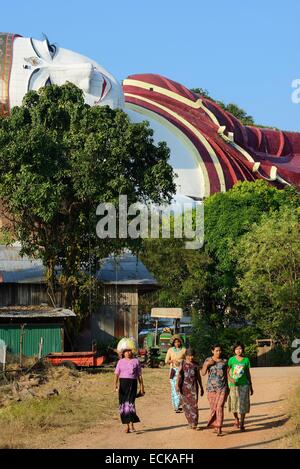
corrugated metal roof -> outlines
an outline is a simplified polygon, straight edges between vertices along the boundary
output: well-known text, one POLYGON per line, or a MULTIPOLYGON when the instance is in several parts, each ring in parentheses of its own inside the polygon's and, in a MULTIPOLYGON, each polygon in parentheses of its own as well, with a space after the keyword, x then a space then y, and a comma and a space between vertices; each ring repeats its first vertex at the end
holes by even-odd
POLYGON ((76 314, 72 310, 61 308, 53 308, 40 306, 34 307, 13 306, 11 307, 0 308, 0 318, 40 318, 42 317, 55 318, 76 317, 76 314))
POLYGON ((26 256, 22 257, 20 255, 20 246, 16 245, 10 246, 0 245, 0 283, 41 283, 45 282, 44 273, 45 273, 45 269, 40 259, 32 259, 26 256))
MULTIPOLYGON (((107 258, 103 260, 103 264, 96 277, 101 281, 106 284, 153 286, 158 286, 158 283, 142 262, 135 256, 130 253, 127 253, 120 256, 107 258)), ((17 245, 11 246, 0 245, 0 283, 41 283, 45 282, 45 268, 40 260, 32 259, 25 256, 20 258, 20 246, 17 245)))
POLYGON ((141 285, 158 285, 158 283, 145 266, 137 257, 131 254, 123 254, 125 255, 115 258, 112 257, 105 259, 101 268, 97 275, 97 278, 106 284, 119 284, 128 285, 132 284, 141 285))
POLYGON ((44 278, 44 269, 39 267, 13 270, 9 270, 7 268, 13 269, 13 265, 9 265, 11 266, 6 266, 6 270, 0 270, 0 283, 44 283, 45 279, 44 278))

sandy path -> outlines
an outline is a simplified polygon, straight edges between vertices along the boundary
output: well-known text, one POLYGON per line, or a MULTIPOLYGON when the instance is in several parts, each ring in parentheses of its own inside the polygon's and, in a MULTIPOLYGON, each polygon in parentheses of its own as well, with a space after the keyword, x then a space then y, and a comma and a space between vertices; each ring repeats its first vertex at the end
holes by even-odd
POLYGON ((184 414, 176 414, 171 410, 169 385, 165 371, 162 371, 162 382, 160 395, 156 392, 151 393, 151 389, 147 389, 147 394, 136 401, 138 414, 141 420, 137 426, 138 432, 129 434, 124 433, 117 414, 114 419, 84 432, 70 437, 66 440, 61 448, 109 448, 113 449, 130 448, 167 448, 171 449, 182 448, 280 448, 280 439, 289 428, 288 407, 288 399, 295 386, 300 384, 300 367, 280 367, 276 368, 260 368, 252 369, 252 374, 254 386, 254 394, 251 400, 251 411, 246 420, 246 432, 242 433, 232 427, 233 418, 225 408, 224 437, 218 437, 210 430, 205 429, 208 413, 208 407, 206 395, 199 399, 200 417, 199 425, 201 429, 198 431, 188 430, 184 414))

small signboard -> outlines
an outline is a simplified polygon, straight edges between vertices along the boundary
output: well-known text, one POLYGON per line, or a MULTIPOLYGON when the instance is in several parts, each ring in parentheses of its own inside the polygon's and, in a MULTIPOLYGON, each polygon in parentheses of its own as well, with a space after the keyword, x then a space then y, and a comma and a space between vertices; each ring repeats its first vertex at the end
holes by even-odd
POLYGON ((151 317, 162 318, 168 318, 181 319, 183 316, 183 312, 182 308, 152 308, 151 311, 151 317))

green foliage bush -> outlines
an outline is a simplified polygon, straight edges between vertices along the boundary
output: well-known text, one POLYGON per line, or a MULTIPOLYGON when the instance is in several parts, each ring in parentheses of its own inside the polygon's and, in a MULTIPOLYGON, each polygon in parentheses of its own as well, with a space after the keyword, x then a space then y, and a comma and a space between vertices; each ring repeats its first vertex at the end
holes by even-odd
MULTIPOLYGON (((204 203, 205 227, 205 245, 200 251, 186 251, 181 240, 148 240, 142 253, 142 260, 158 280, 161 288, 152 299, 153 305, 182 307, 187 315, 195 311, 194 328, 192 342, 202 359, 209 354, 211 345, 216 342, 221 343, 227 356, 231 355, 231 346, 238 340, 245 344, 247 353, 255 364, 256 358, 256 338, 271 338, 287 344, 300 333, 300 196, 292 186, 279 190, 265 181, 259 180, 253 183, 249 182, 238 183, 230 190, 225 193, 218 193, 206 199, 204 203)), ((278 351, 274 357, 276 363, 287 363, 288 359, 285 354, 278 351)))

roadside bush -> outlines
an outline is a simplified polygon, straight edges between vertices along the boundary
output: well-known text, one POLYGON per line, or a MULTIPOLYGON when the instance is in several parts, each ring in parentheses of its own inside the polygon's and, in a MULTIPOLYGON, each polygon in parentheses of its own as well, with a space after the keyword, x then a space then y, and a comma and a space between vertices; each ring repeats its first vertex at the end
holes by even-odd
POLYGON ((256 366, 257 362, 257 354, 256 339, 260 338, 260 334, 255 327, 247 326, 238 328, 234 327, 219 328, 215 328, 208 324, 202 319, 194 316, 193 321, 193 332, 190 340, 193 347, 194 347, 198 357, 202 361, 210 355, 212 345, 219 344, 222 346, 224 357, 229 358, 232 354, 232 348, 236 342, 242 342, 245 346, 245 353, 249 358, 252 366, 256 366))
POLYGON ((291 358, 293 351, 292 349, 288 347, 284 348, 279 346, 269 352, 269 361, 272 367, 273 366, 285 366, 292 365, 292 361, 291 358))

